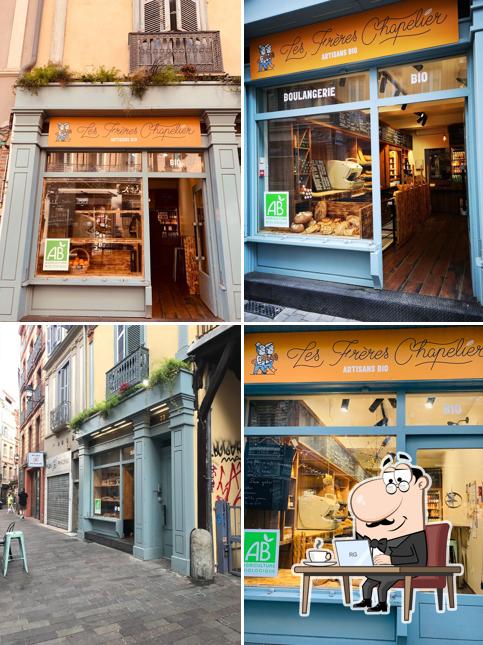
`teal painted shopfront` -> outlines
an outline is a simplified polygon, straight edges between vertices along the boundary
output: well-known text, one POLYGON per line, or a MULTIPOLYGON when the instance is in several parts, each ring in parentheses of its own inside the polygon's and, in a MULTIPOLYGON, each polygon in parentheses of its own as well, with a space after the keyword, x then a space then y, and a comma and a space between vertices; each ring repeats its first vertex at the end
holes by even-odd
POLYGON ((170 558, 172 569, 184 575, 190 575, 190 533, 196 525, 195 514, 196 503, 194 429, 194 397, 192 389, 192 374, 183 368, 171 387, 142 388, 124 399, 106 419, 97 414, 85 422, 77 436, 79 447, 79 536, 124 550, 143 560, 170 558))
MULTIPOLYGON (((481 627, 483 620, 483 339, 480 327, 412 328, 317 327, 272 325, 247 327, 245 337, 245 529, 280 529, 279 567, 275 578, 245 577, 245 639, 246 643, 371 645, 378 643, 401 645, 472 645, 483 642, 481 627), (390 613, 370 616, 344 607, 339 580, 320 580, 312 589, 310 617, 299 616, 300 582, 291 572, 291 565, 300 561, 319 536, 330 550, 333 537, 352 536, 352 522, 347 505, 349 492, 360 480, 376 475, 384 455, 405 450, 433 479, 427 498, 428 523, 450 521, 449 561, 464 565, 464 574, 457 578, 457 611, 436 612, 436 591, 417 591, 411 623, 402 622, 402 590, 392 591, 390 613), (273 345, 272 360, 265 370, 257 368, 258 344, 273 345), (262 453, 264 457, 263 473, 256 463, 262 453)), ((352 600, 358 602, 360 580, 352 579, 352 600)))
POLYGON ((308 279, 465 302, 483 303, 482 237, 483 233, 483 194, 480 179, 483 175, 482 69, 483 51, 483 2, 446 1, 435 6, 424 1, 339 3, 334 1, 293 3, 261 3, 247 0, 245 19, 250 65, 246 65, 246 182, 245 267, 249 279, 258 275, 308 279), (271 217, 267 192, 283 203, 277 220, 271 217), (433 16, 434 23, 423 25, 421 16, 433 16))

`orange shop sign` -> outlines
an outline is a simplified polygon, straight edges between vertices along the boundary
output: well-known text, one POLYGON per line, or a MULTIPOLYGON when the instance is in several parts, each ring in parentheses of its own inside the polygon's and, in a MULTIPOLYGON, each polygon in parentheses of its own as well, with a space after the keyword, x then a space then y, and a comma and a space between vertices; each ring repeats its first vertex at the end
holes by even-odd
POLYGON ((458 0, 405 0, 400 2, 364 12, 257 38, 250 42, 250 66, 252 79, 259 79, 379 58, 458 42, 458 0))
POLYGON ((190 116, 169 116, 143 118, 115 117, 72 117, 52 118, 50 122, 48 143, 49 147, 64 148, 106 148, 150 147, 163 148, 192 148, 201 146, 201 133, 199 117, 190 116))
POLYGON ((351 382, 380 381, 483 379, 483 327, 466 327, 410 328, 391 330, 384 329, 374 330, 311 331, 272 333, 246 333, 245 338, 245 382, 250 384, 279 383, 351 382))

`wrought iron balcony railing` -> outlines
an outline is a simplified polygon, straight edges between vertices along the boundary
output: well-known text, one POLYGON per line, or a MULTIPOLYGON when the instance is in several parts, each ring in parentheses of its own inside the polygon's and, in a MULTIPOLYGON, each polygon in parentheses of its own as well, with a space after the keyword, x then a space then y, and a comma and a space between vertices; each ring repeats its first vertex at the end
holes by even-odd
POLYGON ((62 431, 66 429, 70 420, 71 412, 71 406, 70 401, 64 401, 55 408, 50 412, 50 428, 53 433, 57 433, 62 431))
POLYGON ((131 387, 140 383, 149 376, 149 350, 144 347, 140 347, 122 360, 110 370, 106 374, 106 397, 119 393, 122 388, 131 387))
POLYGON ((165 32, 157 34, 137 33, 129 33, 130 70, 133 71, 137 69, 154 65, 169 66, 180 69, 186 66, 193 66, 197 73, 224 73, 223 65, 220 35, 219 31, 201 31, 197 32, 165 32))
POLYGON ((32 397, 27 401, 25 409, 20 411, 20 426, 22 426, 28 421, 35 411, 39 408, 42 403, 44 399, 44 391, 43 384, 39 383, 35 389, 33 390, 32 397))
POLYGON ((27 361, 26 372, 26 376, 29 376, 33 368, 36 364, 39 357, 43 349, 43 336, 39 335, 36 340, 33 347, 32 351, 27 361))

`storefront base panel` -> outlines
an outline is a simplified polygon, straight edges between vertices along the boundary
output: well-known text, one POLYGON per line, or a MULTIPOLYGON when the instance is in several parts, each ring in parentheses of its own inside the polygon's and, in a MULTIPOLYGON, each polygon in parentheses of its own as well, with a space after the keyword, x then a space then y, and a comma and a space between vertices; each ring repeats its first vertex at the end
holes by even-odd
POLYGON ((91 317, 105 317, 114 318, 145 317, 145 288, 141 286, 136 287, 124 286, 69 286, 34 286, 30 288, 29 308, 27 315, 41 318, 59 316, 64 318, 91 317))
POLYGON ((171 569, 176 572, 182 575, 186 576, 190 576, 190 560, 188 559, 182 558, 178 556, 171 556, 171 569))
MULTIPOLYGON (((473 645, 482 643, 481 626, 483 619, 483 608, 480 595, 458 595, 457 612, 449 611, 442 613, 436 612, 436 598, 432 592, 415 593, 415 610, 410 624, 403 624, 401 618, 401 593, 393 594, 393 605, 388 615, 368 616, 363 611, 353 611, 343 605, 340 591, 312 595, 310 617, 303 618, 299 617, 299 590, 282 590, 277 599, 251 597, 251 591, 245 592, 249 597, 245 601, 245 643, 270 643, 274 645, 347 645, 354 643, 365 645, 388 643, 395 645, 430 645, 436 642, 440 645, 473 645)), ((256 595, 263 592, 257 589, 256 595)))
POLYGON ((143 560, 149 560, 160 559, 163 555, 161 547, 149 547, 145 548, 136 546, 133 549, 133 555, 137 558, 143 560))
POLYGON ((343 285, 320 280, 255 272, 246 275, 245 286, 245 299, 256 300, 302 310, 365 322, 378 321, 395 321, 460 322, 483 322, 483 308, 478 305, 446 299, 392 291, 363 288, 347 284, 343 285))
POLYGON ((370 287, 374 286, 373 278, 371 277, 370 252, 358 251, 346 251, 338 249, 330 249, 295 246, 290 247, 273 244, 259 244, 257 251, 257 271, 272 273, 296 277, 330 281, 370 287))

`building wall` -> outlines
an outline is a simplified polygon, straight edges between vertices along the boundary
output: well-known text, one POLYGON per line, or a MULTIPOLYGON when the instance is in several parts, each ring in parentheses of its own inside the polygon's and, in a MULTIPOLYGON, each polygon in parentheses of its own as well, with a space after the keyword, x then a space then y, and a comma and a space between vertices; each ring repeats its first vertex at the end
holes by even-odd
POLYGON ((92 354, 93 358, 93 366, 89 361, 88 377, 89 387, 91 390, 91 379, 94 378, 94 385, 93 389, 94 395, 94 402, 98 402, 105 399, 105 373, 114 366, 115 361, 114 356, 114 338, 112 325, 99 325, 94 329, 92 354))
POLYGON ((231 75, 236 76, 241 76, 241 2, 238 0, 206 0, 208 27, 209 30, 220 30, 224 70, 231 75))
POLYGON ((0 391, 0 473, 2 476, 2 500, 6 495, 7 486, 16 486, 18 479, 18 468, 16 462, 16 456, 17 450, 16 446, 17 426, 17 421, 15 411, 16 404, 12 396, 4 391, 0 391))

